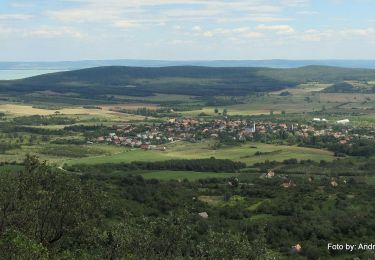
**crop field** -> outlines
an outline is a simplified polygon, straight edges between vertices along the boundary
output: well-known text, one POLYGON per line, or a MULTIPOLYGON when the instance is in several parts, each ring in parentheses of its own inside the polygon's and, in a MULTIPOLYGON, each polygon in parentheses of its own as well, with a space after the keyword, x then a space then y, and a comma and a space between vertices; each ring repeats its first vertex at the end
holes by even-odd
POLYGON ((301 84, 294 88, 287 88, 283 90, 272 92, 270 93, 275 95, 279 95, 283 92, 285 92, 287 91, 293 95, 306 95, 310 94, 314 92, 319 92, 332 85, 333 84, 329 84, 311 83, 307 83, 305 84, 301 84))
POLYGON ((189 101, 195 101, 197 97, 193 96, 186 95, 166 94, 159 94, 160 93, 151 96, 141 97, 133 96, 119 95, 115 95, 115 97, 122 99, 130 99, 136 101, 143 101, 141 102, 148 101, 154 103, 160 102, 173 101, 180 101, 184 102, 189 101))
POLYGON ((336 103, 355 102, 361 102, 375 100, 375 94, 371 94, 353 93, 321 93, 319 94, 321 102, 331 102, 336 103))
MULTIPOLYGON (((116 121, 123 120, 125 121, 130 120, 141 120, 145 118, 143 116, 131 115, 112 111, 109 109, 114 107, 110 106, 105 106, 104 109, 88 109, 81 107, 64 108, 55 110, 38 108, 31 105, 11 104, 0 104, 0 112, 1 112, 15 116, 23 116, 40 115, 42 116, 53 115, 57 113, 61 115, 71 115, 90 116, 94 116, 105 117, 112 120, 116 121)), ((133 106, 132 104, 128 107, 142 107, 145 105, 137 105, 133 106)), ((122 106, 127 106, 126 104, 122 106)))
POLYGON ((176 159, 197 159, 214 157, 218 159, 229 159, 243 162, 249 165, 267 160, 274 161, 282 161, 286 159, 294 158, 302 160, 306 160, 310 159, 316 161, 325 160, 329 161, 334 159, 333 155, 330 151, 292 146, 286 146, 254 143, 245 145, 225 147, 216 150, 210 149, 210 142, 194 143, 179 142, 167 146, 167 151, 148 151, 137 149, 133 150, 119 147, 114 149, 111 155, 96 156, 94 161, 92 157, 78 158, 80 159, 67 160, 67 164, 91 164, 131 162, 134 161, 158 161, 176 159), (256 155, 257 151, 259 155, 256 155))

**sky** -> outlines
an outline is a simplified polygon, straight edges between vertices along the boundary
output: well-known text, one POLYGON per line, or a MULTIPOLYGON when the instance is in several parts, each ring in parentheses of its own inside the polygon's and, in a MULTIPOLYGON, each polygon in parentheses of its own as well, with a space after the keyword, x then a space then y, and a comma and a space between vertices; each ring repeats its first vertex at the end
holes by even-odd
POLYGON ((375 59, 375 0, 369 0, 185 0, 17 0, 0 0, 0 61, 37 61, 127 59, 196 60, 246 60, 269 59, 375 59))

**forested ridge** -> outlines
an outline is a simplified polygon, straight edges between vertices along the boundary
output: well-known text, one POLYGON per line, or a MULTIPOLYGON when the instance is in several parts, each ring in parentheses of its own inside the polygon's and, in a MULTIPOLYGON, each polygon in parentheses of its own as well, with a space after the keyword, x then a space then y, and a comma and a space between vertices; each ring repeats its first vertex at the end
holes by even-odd
POLYGON ((318 66, 311 66, 288 69, 255 68, 220 68, 189 66, 163 67, 156 68, 110 66, 47 74, 19 80, 0 82, 0 92, 26 93, 30 92, 48 90, 64 93, 71 92, 78 93, 86 97, 97 97, 103 95, 149 96, 156 93, 173 94, 181 94, 199 96, 221 95, 238 96, 259 92, 277 91, 287 87, 292 87, 301 83, 312 82, 334 83, 346 80, 375 80, 375 70, 365 69, 354 69, 318 66))

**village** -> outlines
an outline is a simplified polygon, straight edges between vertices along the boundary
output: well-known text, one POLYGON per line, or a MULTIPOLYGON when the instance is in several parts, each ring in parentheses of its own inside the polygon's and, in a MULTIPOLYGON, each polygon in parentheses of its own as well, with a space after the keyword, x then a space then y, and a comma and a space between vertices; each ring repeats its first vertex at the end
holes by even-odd
POLYGON ((303 123, 294 122, 290 123, 263 121, 256 122, 254 121, 223 118, 225 119, 216 119, 207 121, 201 118, 197 119, 191 118, 173 118, 164 123, 148 125, 127 124, 112 126, 116 130, 105 135, 99 136, 91 142, 101 143, 105 143, 149 150, 166 150, 165 144, 180 141, 196 142, 208 139, 225 139, 234 142, 256 141, 261 138, 282 139, 286 139, 290 136, 301 139, 312 137, 329 137, 333 138, 340 144, 349 144, 352 139, 359 139, 374 140, 374 129, 361 129, 361 131, 354 127, 349 125, 349 119, 341 120, 329 125, 326 119, 314 118, 311 122, 303 123))

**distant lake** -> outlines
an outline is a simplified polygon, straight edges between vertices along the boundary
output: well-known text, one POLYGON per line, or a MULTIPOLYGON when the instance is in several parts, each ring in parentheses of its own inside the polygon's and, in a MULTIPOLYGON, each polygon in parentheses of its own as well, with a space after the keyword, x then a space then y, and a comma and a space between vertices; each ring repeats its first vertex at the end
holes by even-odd
POLYGON ((48 73, 59 72, 59 70, 0 70, 0 80, 5 80, 20 79, 35 76, 48 73))

